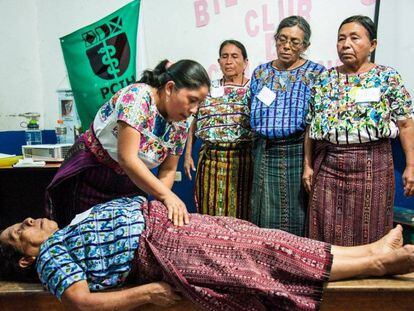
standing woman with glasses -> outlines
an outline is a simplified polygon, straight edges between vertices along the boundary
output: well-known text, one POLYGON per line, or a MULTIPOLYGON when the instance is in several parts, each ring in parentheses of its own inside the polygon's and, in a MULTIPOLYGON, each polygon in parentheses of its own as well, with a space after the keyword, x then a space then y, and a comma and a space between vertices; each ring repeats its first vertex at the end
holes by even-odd
POLYGON ((195 183, 195 197, 198 212, 215 216, 230 216, 248 220, 250 216, 250 197, 252 173, 252 162, 251 157, 252 135, 250 127, 250 112, 248 92, 249 88, 249 80, 244 73, 248 63, 246 48, 241 42, 234 40, 226 40, 220 44, 218 62, 224 78, 212 82, 212 86, 210 94, 200 106, 192 124, 188 138, 184 164, 186 174, 191 180, 191 170, 195 169, 192 157, 193 135, 202 140, 202 146, 200 150, 195 183))
POLYGON ((311 29, 305 19, 299 16, 291 16, 281 20, 275 35, 277 59, 259 66, 254 70, 251 81, 251 125, 257 136, 253 151, 254 166, 252 194, 252 222, 261 227, 281 229, 303 237, 306 211, 305 193, 301 182, 303 167, 303 147, 305 128, 305 119, 310 93, 310 89, 318 75, 323 71, 325 67, 304 58, 303 54, 310 45, 311 29))

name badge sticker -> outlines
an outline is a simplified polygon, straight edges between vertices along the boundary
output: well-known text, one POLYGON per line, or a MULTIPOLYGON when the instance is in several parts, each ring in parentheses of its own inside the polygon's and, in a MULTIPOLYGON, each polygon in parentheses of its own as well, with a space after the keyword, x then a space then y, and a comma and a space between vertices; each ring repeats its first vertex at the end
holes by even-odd
POLYGON ((264 86, 259 93, 257 97, 258 99, 266 105, 269 106, 272 104, 276 97, 276 94, 271 90, 265 86, 264 86))
POLYGON ((79 223, 88 217, 92 211, 92 208, 89 209, 79 214, 75 214, 77 215, 74 217, 69 225, 70 226, 71 226, 75 225, 79 223))
POLYGON ((365 89, 359 88, 356 94, 355 101, 355 102, 359 103, 368 102, 378 102, 380 99, 381 94, 380 92, 380 88, 369 88, 365 89))
POLYGON ((210 94, 212 98, 216 98, 221 97, 224 95, 224 88, 223 86, 220 86, 216 87, 212 87, 210 91, 210 94))

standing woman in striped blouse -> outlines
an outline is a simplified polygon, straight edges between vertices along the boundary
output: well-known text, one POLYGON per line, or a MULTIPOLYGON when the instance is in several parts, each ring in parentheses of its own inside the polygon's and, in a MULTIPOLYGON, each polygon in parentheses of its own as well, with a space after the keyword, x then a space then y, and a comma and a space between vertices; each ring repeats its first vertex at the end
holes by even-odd
POLYGON ((337 49, 338 55, 343 65, 329 69, 321 75, 314 86, 309 115, 309 134, 305 142, 305 162, 303 178, 306 189, 311 192, 309 226, 311 238, 344 246, 359 245, 375 241, 381 238, 393 226, 394 174, 390 138, 394 138, 399 134, 406 158, 406 166, 403 177, 405 195, 410 196, 414 194, 414 124, 412 119, 413 109, 411 98, 404 86, 401 78, 395 69, 370 62, 369 57, 377 46, 375 25, 369 17, 359 15, 346 18, 338 30, 337 49))
POLYGON ((249 123, 250 117, 250 111, 248 94, 249 86, 249 79, 245 77, 244 72, 248 64, 247 53, 243 44, 235 40, 226 40, 220 45, 218 62, 223 75, 223 79, 212 81, 211 93, 201 105, 191 126, 186 148, 184 166, 186 174, 191 181, 191 170, 195 170, 192 154, 193 134, 202 140, 202 145, 199 155, 195 185, 195 197, 198 212, 215 216, 230 216, 248 220, 250 216, 250 197, 252 173, 251 156, 252 134, 249 123))
POLYGON ((305 117, 310 95, 310 89, 316 77, 324 70, 323 66, 303 58, 303 54, 309 46, 311 33, 310 27, 306 20, 299 16, 290 16, 281 21, 275 35, 277 59, 259 66, 254 71, 251 81, 251 126, 258 136, 255 142, 253 151, 254 165, 252 196, 252 222, 261 227, 281 229, 303 237, 306 211, 305 192, 302 186, 303 148, 304 134, 306 126, 305 117))

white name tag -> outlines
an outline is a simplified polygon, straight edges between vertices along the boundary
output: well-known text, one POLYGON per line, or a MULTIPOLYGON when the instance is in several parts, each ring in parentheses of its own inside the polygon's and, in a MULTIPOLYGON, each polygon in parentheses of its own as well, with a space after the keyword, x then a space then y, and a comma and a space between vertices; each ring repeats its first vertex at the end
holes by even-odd
POLYGON ((355 101, 356 103, 365 102, 378 102, 380 99, 380 88, 369 88, 365 89, 358 89, 357 93, 356 94, 355 101))
POLYGON ((272 104, 276 97, 276 94, 271 90, 265 86, 264 86, 259 93, 257 97, 258 99, 266 105, 269 106, 272 104))
POLYGON ((70 226, 76 225, 77 224, 82 221, 88 217, 92 210, 92 208, 89 209, 81 213, 76 215, 69 225, 70 226))
POLYGON ((212 87, 210 91, 210 96, 213 98, 222 97, 224 94, 224 88, 223 86, 219 86, 217 87, 212 87))

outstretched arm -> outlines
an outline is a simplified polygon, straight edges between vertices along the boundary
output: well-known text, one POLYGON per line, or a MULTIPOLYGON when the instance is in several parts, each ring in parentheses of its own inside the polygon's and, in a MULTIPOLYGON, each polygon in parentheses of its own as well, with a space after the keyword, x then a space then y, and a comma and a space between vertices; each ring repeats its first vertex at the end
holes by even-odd
POLYGON ((118 122, 118 160, 120 165, 129 177, 139 188, 152 195, 158 200, 163 201, 171 192, 170 188, 161 182, 146 166, 142 160, 138 158, 139 144, 141 134, 135 129, 123 122, 118 122))
POLYGON ((91 293, 89 289, 86 281, 80 281, 73 284, 65 290, 62 296, 62 302, 67 310, 95 310, 99 311, 114 310, 132 310, 144 304, 151 303, 160 306, 171 306, 181 299, 181 297, 177 295, 167 283, 161 282, 152 283, 140 286, 130 288, 118 291, 108 292, 101 292, 91 293))
MULTIPOLYGON (((182 226, 184 223, 187 224, 190 222, 189 215, 185 207, 184 202, 180 205, 182 201, 174 194, 174 196, 171 196, 164 199, 163 203, 167 206, 168 210, 168 218, 172 220, 175 225, 182 226), (175 200, 176 197, 179 201, 175 200)), ((165 185, 171 189, 175 180, 175 176, 180 155, 169 155, 164 161, 161 165, 159 169, 158 176, 160 180, 165 185)))
POLYGON ((180 156, 178 155, 169 155, 163 162, 159 167, 158 172, 158 177, 160 181, 170 189, 171 189, 174 183, 177 170, 177 168, 180 156))
MULTIPOLYGON (((171 191, 172 182, 169 181, 172 179, 161 172, 161 178, 165 179, 166 185, 151 172, 146 166, 143 161, 139 159, 137 155, 139 150, 140 133, 135 129, 123 122, 118 122, 118 160, 120 165, 134 184, 144 191, 152 195, 158 200, 164 203, 169 211, 169 219, 173 220, 174 224, 180 226, 189 222, 188 212, 183 201, 171 191)), ((177 159, 168 160, 166 166, 170 166, 174 164, 177 159)))

